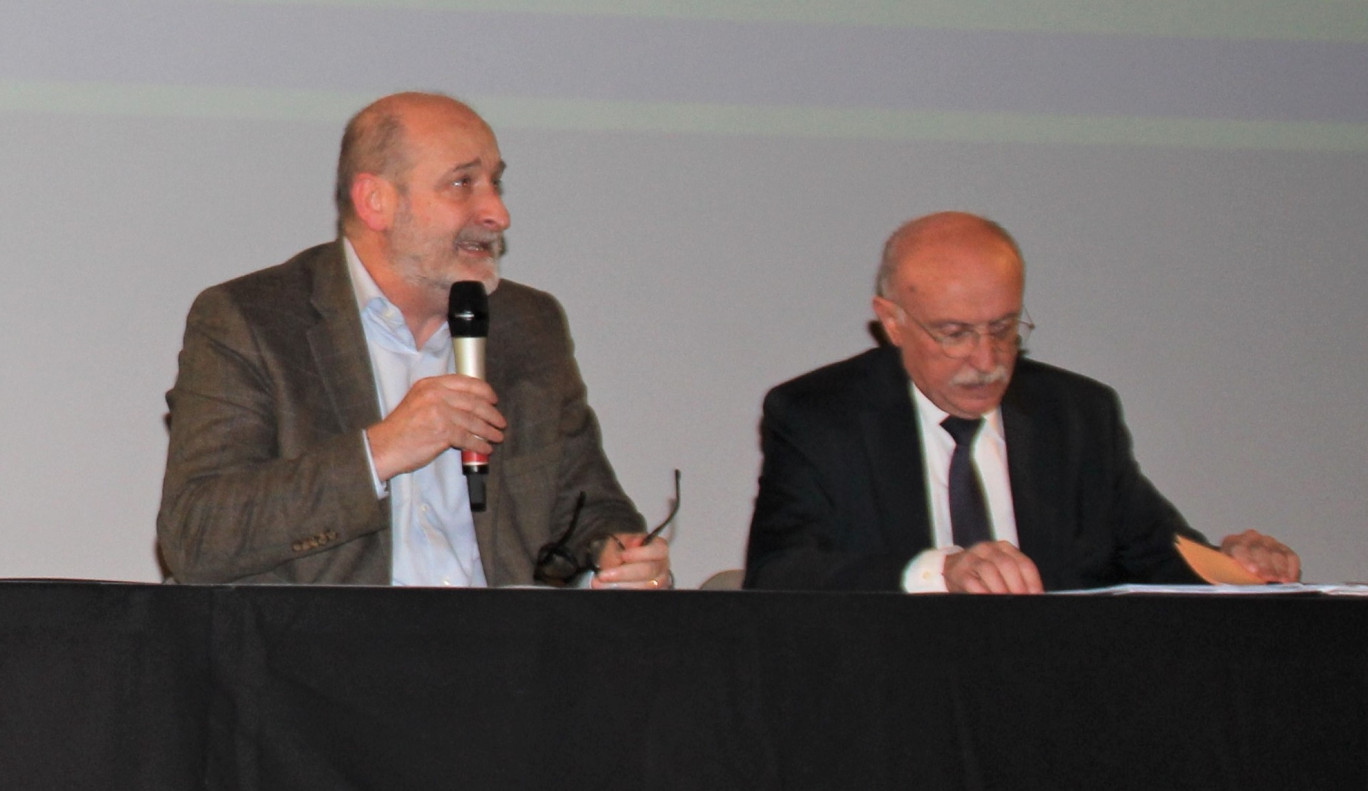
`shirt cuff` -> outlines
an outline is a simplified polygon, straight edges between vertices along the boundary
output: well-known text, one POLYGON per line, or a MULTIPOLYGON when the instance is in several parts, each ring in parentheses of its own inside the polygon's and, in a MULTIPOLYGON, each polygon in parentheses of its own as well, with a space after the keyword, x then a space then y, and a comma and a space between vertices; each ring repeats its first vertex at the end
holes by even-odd
POLYGON ((363 430, 362 434, 365 454, 378 500, 383 499, 389 495, 389 490, 388 483, 379 479, 369 441, 368 433, 363 430))
POLYGON ((924 550, 913 558, 904 571, 902 581, 903 590, 908 593, 947 593, 947 586, 943 575, 945 559, 950 555, 961 551, 960 547, 951 546, 935 549, 924 550))

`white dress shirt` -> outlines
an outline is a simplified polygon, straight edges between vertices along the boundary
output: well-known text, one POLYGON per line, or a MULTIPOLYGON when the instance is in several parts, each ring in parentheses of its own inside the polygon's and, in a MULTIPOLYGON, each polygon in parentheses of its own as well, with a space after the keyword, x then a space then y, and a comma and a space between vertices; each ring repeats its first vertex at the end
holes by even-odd
MULTIPOLYGON (((908 592, 945 592, 946 585, 942 574, 946 556, 963 549, 954 545, 951 526, 948 484, 949 467, 956 441, 940 424, 949 414, 935 405, 914 385, 910 385, 918 424, 923 462, 925 488, 932 527, 934 548, 919 553, 908 565, 903 574, 903 589, 908 592)), ((994 539, 1018 543, 1007 458, 1007 451, 1000 408, 983 415, 984 423, 974 439, 973 456, 985 496, 994 539)))

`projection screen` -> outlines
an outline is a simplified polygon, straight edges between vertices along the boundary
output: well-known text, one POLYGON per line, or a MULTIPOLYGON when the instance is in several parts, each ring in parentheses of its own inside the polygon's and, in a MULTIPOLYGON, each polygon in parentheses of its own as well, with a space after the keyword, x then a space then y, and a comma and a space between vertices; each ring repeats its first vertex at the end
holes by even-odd
POLYGON ((1302 552, 1308 581, 1368 580, 1367 344, 1368 250, 1368 2, 1338 2, 801 2, 276 1, 136 0, 116 3, 60 0, 8 9, 0 33, 0 235, 3 458, 0 576, 159 580, 154 528, 166 443, 164 392, 172 385, 186 310, 203 287, 280 261, 333 235, 332 178, 343 123, 371 99, 398 89, 445 90, 474 104, 500 135, 512 219, 505 276, 551 291, 564 302, 610 458, 648 521, 665 516, 674 467, 683 470, 683 503, 671 539, 681 586, 741 564, 759 464, 757 428, 764 391, 785 379, 868 348, 872 277, 883 240, 903 219, 946 208, 992 216, 1017 236, 1027 261, 1033 356, 1099 378, 1119 390, 1143 470, 1212 539, 1250 527, 1279 536, 1302 552))

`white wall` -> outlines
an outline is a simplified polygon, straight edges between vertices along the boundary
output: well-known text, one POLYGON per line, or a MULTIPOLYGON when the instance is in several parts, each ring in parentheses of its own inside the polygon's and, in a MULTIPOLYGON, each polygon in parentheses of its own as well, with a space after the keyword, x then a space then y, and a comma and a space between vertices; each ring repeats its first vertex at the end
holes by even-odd
POLYGON ((1280 535, 1302 551, 1310 580, 1368 579, 1365 393, 1368 377, 1368 7, 1363 3, 1304 3, 1290 16, 1277 4, 1161 3, 1105 10, 1081 1, 928 5, 915 11, 893 3, 695 3, 687 13, 651 3, 423 2, 58 2, 8 12, 0 31, 0 445, 0 576, 157 580, 153 528, 165 449, 163 392, 172 384, 185 311, 197 291, 332 236, 331 175, 344 119, 376 96, 401 88, 441 89, 472 100, 501 135, 513 223, 506 275, 554 292, 566 304, 611 459, 649 521, 665 515, 672 467, 684 470, 684 500, 673 543, 681 584, 741 562, 758 464, 759 399, 775 383, 867 347, 871 277, 883 238, 903 219, 947 207, 987 213, 1016 234, 1026 254, 1034 355, 1097 377, 1120 390, 1143 467, 1198 528, 1215 537, 1248 526, 1280 535))

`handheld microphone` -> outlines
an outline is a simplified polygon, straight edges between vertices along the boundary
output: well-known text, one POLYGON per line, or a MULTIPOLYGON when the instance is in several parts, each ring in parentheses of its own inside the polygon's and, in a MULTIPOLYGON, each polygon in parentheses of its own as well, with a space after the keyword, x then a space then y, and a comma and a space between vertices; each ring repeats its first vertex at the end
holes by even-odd
MULTIPOLYGON (((481 380, 485 379, 485 346, 489 328, 489 312, 487 295, 483 283, 476 281, 457 281, 450 288, 448 311, 448 321, 456 364, 457 373, 481 380)), ((462 450, 462 469, 468 484, 471 511, 484 511, 486 506, 485 484, 488 467, 488 455, 462 450)))

